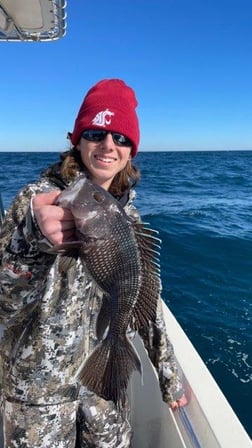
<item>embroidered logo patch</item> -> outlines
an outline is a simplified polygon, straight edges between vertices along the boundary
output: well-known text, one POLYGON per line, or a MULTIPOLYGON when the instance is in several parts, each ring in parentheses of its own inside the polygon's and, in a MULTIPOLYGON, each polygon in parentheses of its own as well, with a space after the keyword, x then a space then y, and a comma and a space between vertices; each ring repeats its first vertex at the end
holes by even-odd
POLYGON ((92 121, 92 124, 95 125, 103 127, 110 124, 111 122, 111 117, 115 114, 107 109, 105 111, 101 111, 96 114, 92 121))

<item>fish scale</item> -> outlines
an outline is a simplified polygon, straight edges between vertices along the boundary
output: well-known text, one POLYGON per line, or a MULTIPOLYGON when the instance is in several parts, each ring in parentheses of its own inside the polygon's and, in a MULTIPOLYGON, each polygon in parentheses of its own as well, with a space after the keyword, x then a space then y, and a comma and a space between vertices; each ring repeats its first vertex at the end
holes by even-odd
POLYGON ((74 250, 83 262, 87 269, 98 285, 105 293, 99 314, 97 318, 97 337, 100 342, 79 369, 78 380, 85 386, 107 400, 113 400, 120 409, 125 403, 128 383, 131 373, 135 370, 142 372, 141 363, 135 348, 127 336, 128 327, 137 330, 155 319, 157 303, 160 292, 160 285, 158 255, 158 248, 160 243, 154 231, 139 223, 135 223, 125 212, 118 201, 108 192, 99 186, 94 184, 82 174, 74 183, 63 191, 59 198, 59 205, 70 209, 75 220, 77 241, 56 246, 51 250, 62 254, 61 269, 67 269, 66 256, 74 250))

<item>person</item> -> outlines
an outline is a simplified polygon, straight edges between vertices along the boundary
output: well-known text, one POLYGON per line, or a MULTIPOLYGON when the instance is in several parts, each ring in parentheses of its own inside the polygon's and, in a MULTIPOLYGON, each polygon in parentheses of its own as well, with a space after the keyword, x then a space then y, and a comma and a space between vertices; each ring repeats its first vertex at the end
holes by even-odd
MULTIPOLYGON (((106 401, 77 382, 77 372, 85 359, 98 343, 95 331, 95 323, 101 304, 103 294, 85 268, 85 263, 78 258, 64 275, 59 269, 59 255, 50 253, 51 247, 75 239, 75 225, 70 211, 57 205, 57 200, 62 190, 72 183, 80 173, 85 172, 92 181, 107 190, 121 203, 127 214, 138 222, 141 218, 134 204, 134 186, 141 174, 132 162, 138 151, 139 139, 139 124, 136 112, 137 102, 134 90, 119 79, 105 79, 94 85, 87 93, 76 118, 73 132, 68 135, 72 145, 69 150, 62 153, 59 162, 45 169, 37 182, 29 184, 20 191, 7 212, 2 230, 0 248, 1 257, 0 320, 5 326, 1 348, 2 366, 2 407, 5 447, 35 448, 129 447, 131 443, 130 409, 128 401, 119 413, 113 401, 106 401)), ((174 357, 173 347, 167 337, 160 300, 157 307, 156 320, 139 331, 150 358, 158 373, 163 400, 174 409, 187 403, 174 357)))

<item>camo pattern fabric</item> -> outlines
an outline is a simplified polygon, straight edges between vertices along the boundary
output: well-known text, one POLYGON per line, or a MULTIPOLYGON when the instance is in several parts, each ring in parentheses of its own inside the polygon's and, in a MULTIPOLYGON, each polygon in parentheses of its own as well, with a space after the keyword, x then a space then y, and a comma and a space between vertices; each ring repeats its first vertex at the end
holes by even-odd
MULTIPOLYGON (((20 191, 7 212, 1 233, 0 246, 1 267, 0 272, 0 323, 6 327, 1 342, 2 396, 4 425, 7 441, 5 447, 70 447, 75 445, 63 441, 77 437, 78 446, 117 447, 128 447, 130 443, 130 430, 128 414, 125 409, 125 415, 119 414, 111 402, 106 402, 83 388, 77 382, 76 378, 81 367, 98 342, 96 335, 96 320, 102 301, 103 294, 88 273, 83 262, 77 259, 65 274, 59 272, 59 255, 52 255, 47 253, 50 244, 41 233, 33 216, 30 199, 37 193, 50 191, 56 188, 66 186, 64 179, 54 173, 54 177, 42 176, 37 183, 30 184, 20 191), (36 444, 33 443, 33 437, 37 438, 36 444)), ((140 333, 151 360, 157 369, 164 401, 169 403, 181 397, 183 392, 174 357, 173 348, 167 337, 160 301, 157 313, 156 322, 147 328, 142 329, 140 333)), ((132 190, 124 211, 134 219, 139 220, 139 215, 133 204, 134 193, 132 190)))
POLYGON ((131 443, 131 430, 129 409, 127 404, 121 413, 117 412, 113 403, 105 401, 94 394, 80 391, 78 400, 51 405, 37 406, 33 406, 22 403, 17 403, 5 400, 4 409, 5 445, 8 448, 94 448, 123 448, 130 447, 131 443))

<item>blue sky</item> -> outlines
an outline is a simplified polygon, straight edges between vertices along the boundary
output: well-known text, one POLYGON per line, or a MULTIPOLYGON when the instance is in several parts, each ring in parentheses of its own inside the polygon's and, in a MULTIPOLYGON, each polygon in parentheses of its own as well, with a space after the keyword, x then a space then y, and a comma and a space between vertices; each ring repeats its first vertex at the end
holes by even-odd
POLYGON ((139 103, 138 112, 141 128, 140 150, 213 150, 252 149, 252 0, 98 0, 90 2, 83 0, 68 0, 67 11, 67 32, 65 37, 59 41, 39 43, 0 42, 1 67, 0 151, 61 151, 68 148, 66 133, 72 130, 76 114, 86 92, 94 83, 104 78, 122 78, 135 89, 139 103))

